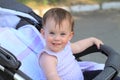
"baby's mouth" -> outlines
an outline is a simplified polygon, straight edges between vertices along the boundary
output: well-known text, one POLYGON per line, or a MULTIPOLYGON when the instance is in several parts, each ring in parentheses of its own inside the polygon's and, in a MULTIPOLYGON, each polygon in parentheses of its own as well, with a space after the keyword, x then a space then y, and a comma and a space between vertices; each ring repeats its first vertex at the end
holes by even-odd
POLYGON ((61 45, 60 44, 60 43, 51 43, 55 46, 61 45))

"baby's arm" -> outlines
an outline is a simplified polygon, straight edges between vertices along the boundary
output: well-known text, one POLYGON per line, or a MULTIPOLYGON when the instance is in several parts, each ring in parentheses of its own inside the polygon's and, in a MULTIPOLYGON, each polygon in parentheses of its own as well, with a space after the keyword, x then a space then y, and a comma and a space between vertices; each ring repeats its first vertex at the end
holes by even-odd
POLYGON ((99 50, 100 46, 100 44, 102 44, 104 43, 100 40, 94 37, 89 37, 91 38, 85 38, 87 39, 80 40, 71 44, 71 47, 74 54, 77 53, 79 53, 83 51, 89 47, 95 44, 99 50))
POLYGON ((44 52, 44 53, 41 54, 40 58, 39 62, 40 60, 40 65, 42 68, 46 76, 47 80, 60 80, 60 77, 58 76, 56 68, 57 64, 57 60, 55 56, 52 56, 44 52))

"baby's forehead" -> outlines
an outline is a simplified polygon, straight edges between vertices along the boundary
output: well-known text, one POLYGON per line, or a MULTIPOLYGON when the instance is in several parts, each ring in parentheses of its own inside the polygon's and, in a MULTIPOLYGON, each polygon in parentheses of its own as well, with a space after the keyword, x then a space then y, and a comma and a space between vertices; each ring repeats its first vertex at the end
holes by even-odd
POLYGON ((72 27, 69 21, 70 20, 65 19, 61 20, 56 20, 52 17, 51 17, 47 19, 45 25, 49 27, 51 26, 55 28, 67 28, 65 27, 70 28, 72 27))
POLYGON ((59 24, 60 25, 64 23, 64 22, 68 24, 69 23, 70 25, 70 20, 65 18, 63 19, 59 19, 58 17, 58 19, 53 17, 49 17, 48 19, 47 17, 46 23, 49 22, 54 22, 57 26, 59 24))

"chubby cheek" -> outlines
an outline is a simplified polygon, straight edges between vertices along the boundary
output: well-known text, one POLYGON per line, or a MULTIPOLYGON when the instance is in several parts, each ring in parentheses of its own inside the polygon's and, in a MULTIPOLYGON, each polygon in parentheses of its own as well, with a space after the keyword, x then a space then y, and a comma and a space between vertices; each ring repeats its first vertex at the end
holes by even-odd
POLYGON ((46 38, 46 42, 49 46, 52 42, 52 38, 48 36, 44 37, 46 38))
POLYGON ((62 42, 64 46, 68 43, 69 40, 67 39, 68 40, 64 39, 63 38, 62 42))

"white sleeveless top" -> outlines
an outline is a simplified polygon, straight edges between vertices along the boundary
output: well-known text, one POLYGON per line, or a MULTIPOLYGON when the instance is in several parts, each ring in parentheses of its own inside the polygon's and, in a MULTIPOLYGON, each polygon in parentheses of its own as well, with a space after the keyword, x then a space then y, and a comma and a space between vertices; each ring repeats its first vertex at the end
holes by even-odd
POLYGON ((70 43, 68 43, 64 49, 65 50, 60 51, 62 52, 55 53, 51 51, 45 49, 42 51, 44 51, 50 55, 56 56, 58 61, 57 68, 58 75, 61 77, 61 80, 84 80, 82 72, 80 67, 78 63, 75 59, 75 58, 72 53, 70 45, 70 43))

